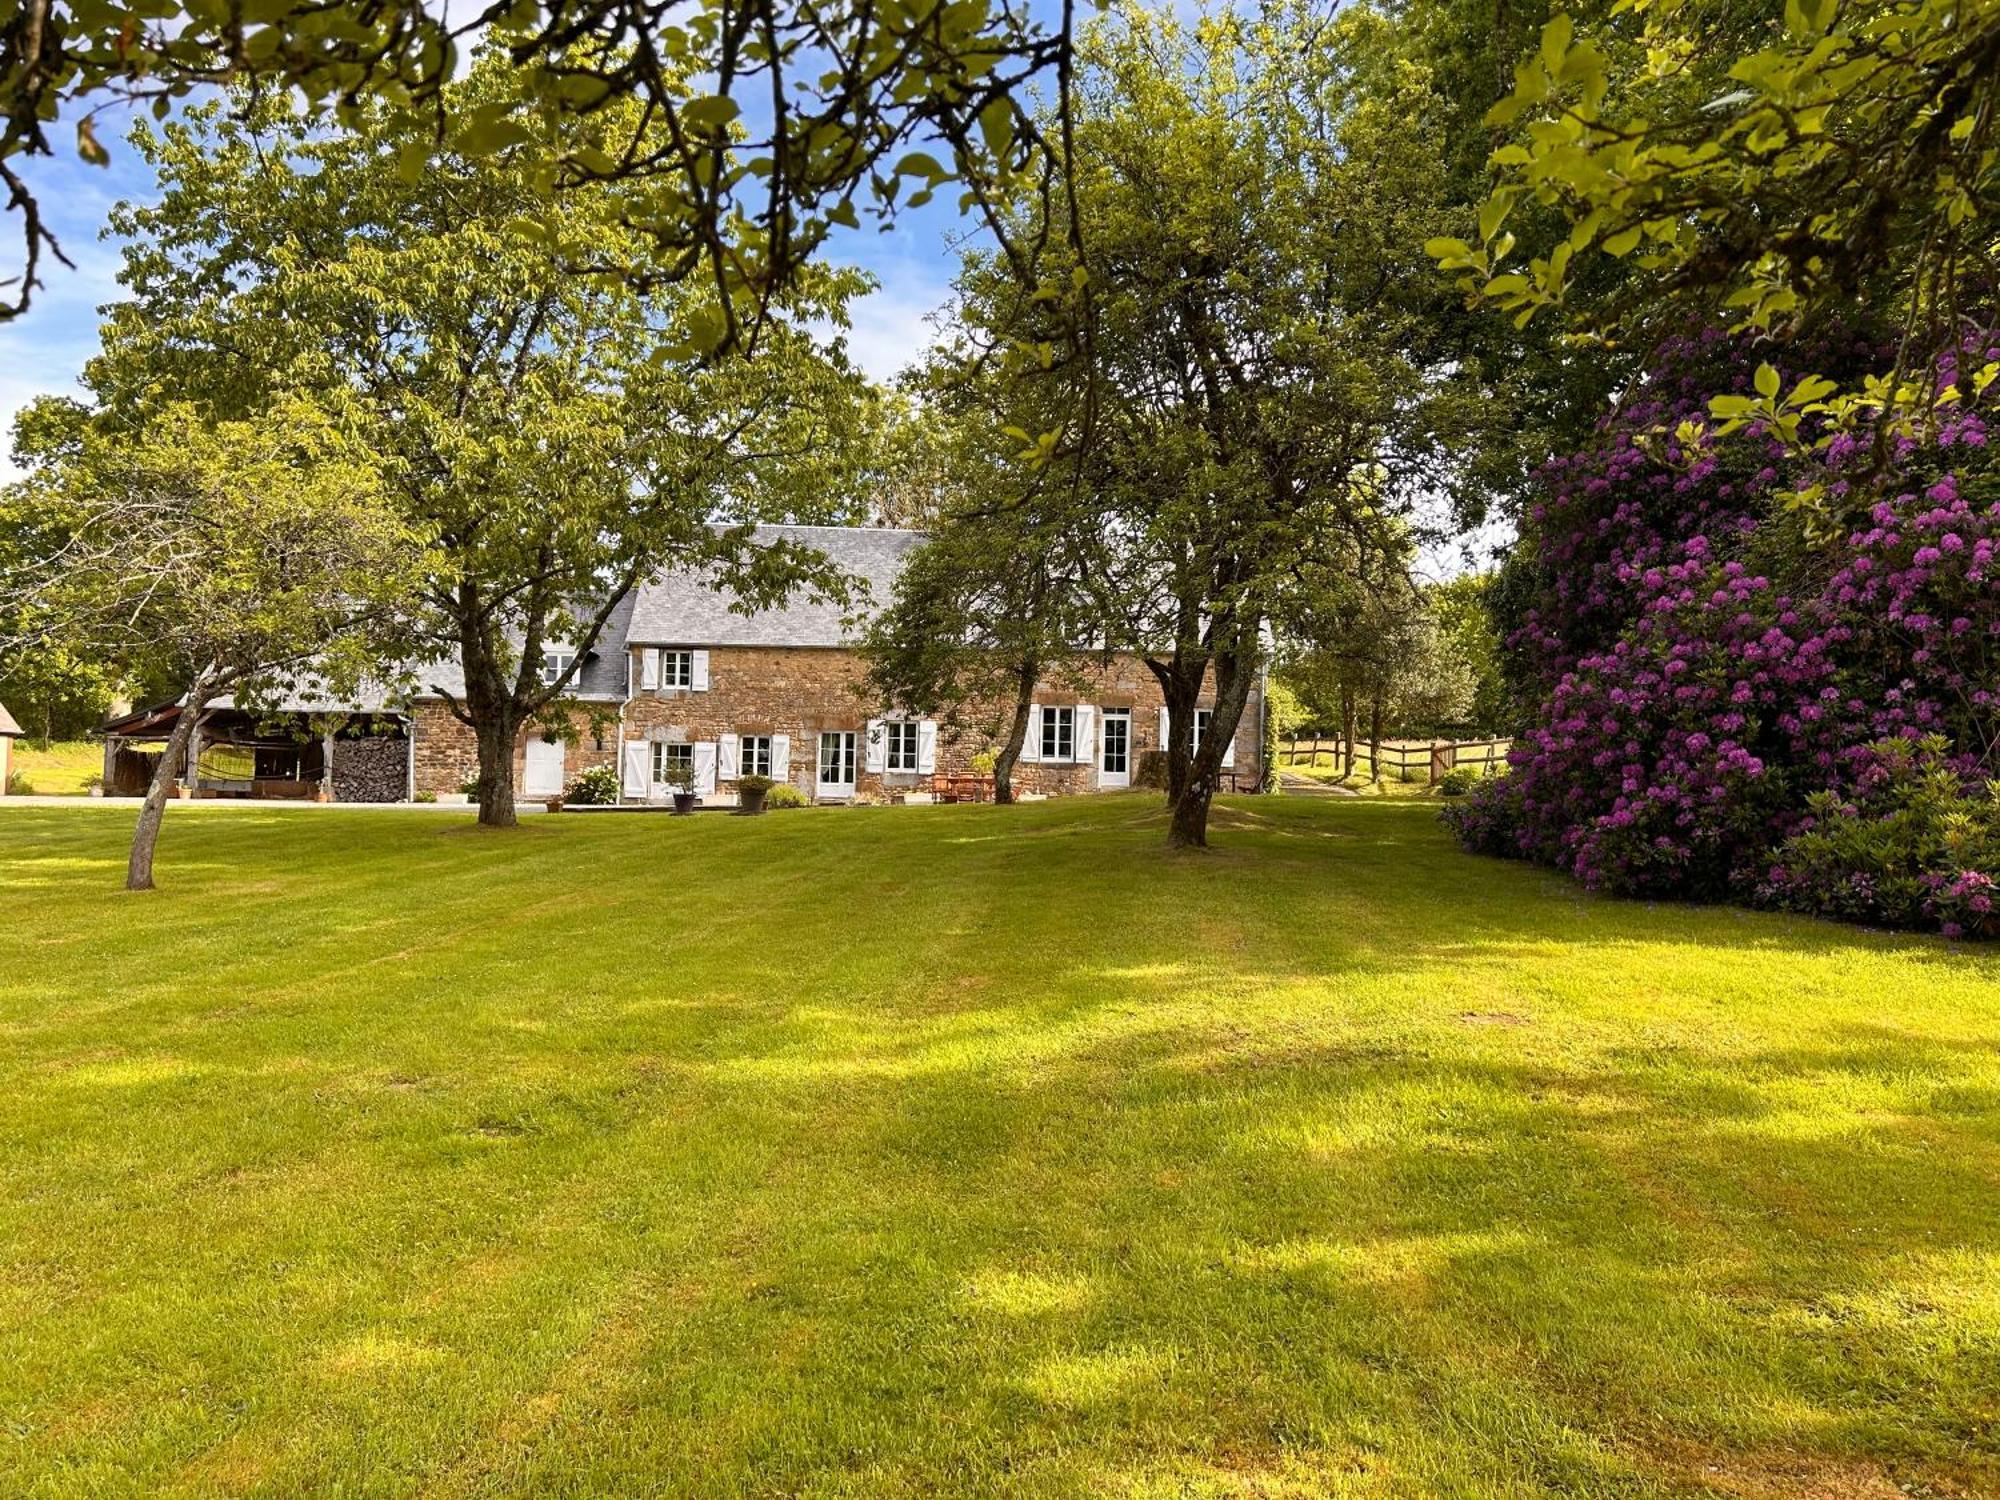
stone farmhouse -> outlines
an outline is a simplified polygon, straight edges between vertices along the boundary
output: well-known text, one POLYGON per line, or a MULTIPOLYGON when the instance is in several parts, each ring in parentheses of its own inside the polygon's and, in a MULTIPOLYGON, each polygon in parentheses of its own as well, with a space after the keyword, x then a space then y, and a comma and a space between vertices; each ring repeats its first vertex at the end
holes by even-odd
MULTIPOLYGON (((992 744, 983 734, 951 734, 932 720, 900 714, 869 696, 848 609, 802 597, 781 608, 745 614, 700 570, 665 571, 639 586, 610 620, 573 680, 570 734, 559 739, 531 726, 516 749, 516 786, 524 801, 555 796, 586 768, 613 766, 625 804, 665 803, 672 796, 668 773, 685 766, 705 803, 733 802, 738 778, 756 773, 794 786, 816 803, 885 800, 929 793, 939 778, 970 772, 973 757, 992 744)), ((274 706, 293 715, 351 714, 353 722, 334 733, 306 740, 222 701, 205 713, 184 779, 193 796, 309 796, 336 801, 453 800, 478 765, 473 736, 433 691, 400 702, 377 696, 339 705, 305 694, 274 706)), ((1122 652, 1088 671, 1085 684, 1048 682, 1038 692, 1015 782, 1018 792, 1054 796, 1113 790, 1131 786, 1142 754, 1165 746, 1166 714, 1156 681, 1138 657, 1122 652)), ((882 604, 921 533, 887 528, 759 527, 761 542, 791 537, 819 549, 882 604)), ((179 708, 168 705, 106 724, 106 790, 139 789, 148 770, 144 744, 164 740, 179 708)), ((1247 790, 1256 784, 1264 694, 1259 683, 1224 760, 1225 775, 1247 790)), ((550 645, 543 666, 552 682, 571 663, 570 647, 550 645)), ((429 668, 425 681, 455 693, 457 672, 429 668)))

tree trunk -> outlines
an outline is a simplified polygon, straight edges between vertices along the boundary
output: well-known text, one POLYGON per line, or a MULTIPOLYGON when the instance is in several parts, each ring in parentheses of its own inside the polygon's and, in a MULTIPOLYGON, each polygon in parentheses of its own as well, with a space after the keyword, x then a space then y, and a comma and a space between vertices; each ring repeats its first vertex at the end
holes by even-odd
POLYGON ((1351 779, 1354 773, 1357 758, 1356 753, 1357 716, 1354 693, 1351 687, 1342 689, 1341 698, 1343 749, 1342 781, 1351 779))
POLYGON ((510 828, 517 825, 513 758, 518 725, 510 714, 482 718, 475 730, 479 765, 478 822, 485 827, 510 828))
POLYGON ((1038 663, 1031 660, 1021 663, 1017 676, 1017 691, 1013 719, 1007 739, 995 759, 995 801, 999 804, 1013 804, 1012 774, 1024 744, 1033 704, 1033 692, 1040 675, 1038 663))
POLYGON ((1187 663, 1178 659, 1166 665, 1150 664, 1161 687, 1168 718, 1168 742, 1160 747, 1167 757, 1167 794, 1170 805, 1178 806, 1187 789, 1191 765, 1195 757, 1193 742, 1199 696, 1207 664, 1205 658, 1198 661, 1191 672, 1187 663))
POLYGON ((128 861, 126 890, 143 891, 155 889, 153 870, 155 851, 168 795, 179 775, 179 769, 197 727, 199 717, 209 695, 204 691, 192 692, 159 759, 136 825, 128 861))
MULTIPOLYGON (((1168 839, 1171 848, 1206 848, 1206 828, 1223 758, 1240 726, 1255 665, 1254 659, 1220 651, 1213 656, 1217 697, 1207 732, 1189 764, 1181 794, 1173 802, 1168 839)), ((1192 740, 1192 713, 1191 709, 1188 734, 1192 740)), ((1173 737, 1178 741, 1181 737, 1177 729, 1173 737)))
POLYGON ((1168 841, 1170 848, 1206 848, 1206 829, 1214 787, 1212 777, 1191 777, 1180 797, 1172 805, 1168 841))
POLYGON ((1370 723, 1371 745, 1371 781, 1379 787, 1382 780, 1382 758, 1381 754, 1383 717, 1383 705, 1379 692, 1371 701, 1370 723))

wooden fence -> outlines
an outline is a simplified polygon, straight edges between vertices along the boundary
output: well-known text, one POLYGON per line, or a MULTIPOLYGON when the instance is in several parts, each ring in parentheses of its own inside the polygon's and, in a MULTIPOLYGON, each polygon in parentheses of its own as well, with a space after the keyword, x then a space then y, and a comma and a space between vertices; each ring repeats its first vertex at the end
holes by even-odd
MULTIPOLYGON (((1412 772, 1422 774, 1433 784, 1455 767, 1470 767, 1492 776, 1504 762, 1512 741, 1505 739, 1471 740, 1432 740, 1386 739, 1381 742, 1381 771, 1405 781, 1416 779, 1412 772)), ((1295 737, 1278 749, 1279 769, 1306 767, 1339 769, 1346 762, 1346 748, 1341 737, 1303 739, 1295 737)), ((1367 740, 1356 740, 1353 759, 1358 772, 1367 766, 1372 773, 1371 746, 1367 740)))

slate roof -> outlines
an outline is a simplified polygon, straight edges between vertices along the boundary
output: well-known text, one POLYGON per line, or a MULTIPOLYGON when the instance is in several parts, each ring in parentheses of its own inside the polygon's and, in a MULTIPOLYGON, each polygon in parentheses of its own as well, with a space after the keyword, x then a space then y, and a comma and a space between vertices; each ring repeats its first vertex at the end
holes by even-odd
MULTIPOLYGON (((567 695, 583 700, 621 702, 627 697, 628 681, 627 634, 638 590, 634 589, 617 605, 607 619, 594 648, 569 685, 567 695)), ((418 678, 417 698, 436 698, 436 688, 441 687, 456 697, 463 697, 464 675, 461 658, 455 652, 445 659, 417 668, 418 678)))
MULTIPOLYGON (((354 694, 344 697, 331 696, 310 679, 300 678, 257 695, 256 709, 273 713, 342 714, 397 712, 403 707, 400 697, 387 684, 365 678, 354 694)), ((211 699, 207 705, 209 709, 228 710, 239 707, 235 694, 224 694, 211 699)), ((111 724, 103 727, 110 732, 121 732, 111 724)))
POLYGON ((831 647, 851 643, 856 632, 845 623, 846 615, 884 606, 891 598, 894 582, 910 552, 924 540, 923 532, 883 528, 770 525, 755 527, 754 538, 760 546, 791 539, 824 553, 839 570, 862 580, 866 590, 851 606, 819 601, 799 592, 786 605, 745 615, 732 609, 733 595, 718 584, 711 569, 666 570, 638 586, 627 637, 631 644, 681 646, 831 647))
MULTIPOLYGON (((330 696, 303 674, 290 685, 260 698, 259 706, 275 712, 312 713, 396 713, 408 708, 407 701, 395 680, 364 679, 353 696, 338 698, 330 696)), ((623 599, 607 619, 595 647, 569 685, 568 695, 586 701, 622 702, 627 696, 627 659, 625 639, 636 590, 623 599)), ((455 697, 463 698, 465 681, 462 661, 455 651, 444 659, 410 668, 416 678, 415 700, 436 699, 440 687, 455 697)), ((235 708, 235 697, 226 695, 212 700, 211 708, 235 708)))
MULTIPOLYGON (((745 615, 732 610, 733 595, 719 584, 710 569, 666 570, 634 588, 607 619, 596 646, 569 687, 570 695, 586 701, 624 702, 628 692, 629 645, 732 646, 841 646, 855 638, 845 618, 887 604, 906 557, 926 538, 923 532, 883 528, 768 525, 754 528, 754 540, 763 546, 787 539, 818 549, 842 572, 861 581, 851 605, 813 599, 801 591, 786 605, 745 615)), ((259 705, 279 713, 396 713, 409 705, 389 680, 364 681, 352 697, 340 699, 328 696, 304 675, 259 705)), ((418 699, 437 698, 437 688, 462 697, 464 684, 463 664, 455 654, 416 669, 418 699)), ((143 716, 133 715, 103 727, 108 732, 121 733, 143 716)), ((0 733, 20 733, 9 716, 0 707, 0 733)), ((234 708, 233 696, 213 699, 212 708, 234 708)))
POLYGON ((24 733, 4 704, 0 704, 0 736, 19 737, 24 733))

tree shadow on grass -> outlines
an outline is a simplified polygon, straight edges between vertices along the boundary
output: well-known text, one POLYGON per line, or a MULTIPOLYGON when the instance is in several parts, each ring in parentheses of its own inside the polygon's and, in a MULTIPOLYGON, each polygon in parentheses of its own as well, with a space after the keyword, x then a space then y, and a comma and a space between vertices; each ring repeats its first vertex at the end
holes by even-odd
MULTIPOLYGON (((1222 860, 1157 859, 1153 826, 1118 809, 1036 812, 1017 839, 951 846, 979 815, 880 816, 821 846, 807 823, 623 830, 455 848, 447 870, 434 828, 378 835, 331 821, 381 876, 373 907, 357 899, 363 875, 329 855, 288 888, 225 905, 248 865, 275 879, 311 851, 269 849, 232 819, 189 820, 188 883, 65 997, 136 978, 125 998, 52 1016, 23 994, 9 1135, 23 1421, 43 1471, 122 1464, 136 1487, 220 1488, 202 1455, 277 1492, 359 1486, 452 1493, 1079 1493, 1658 1494, 1729 1488, 1733 1463, 1789 1475, 1773 1454, 1835 1465, 1847 1493, 1882 1478, 1980 1493, 2000 1485, 1990 1419, 2000 1398, 1996 961, 1936 944, 1745 913, 1601 902, 1541 871, 1450 855, 1401 808, 1331 813, 1277 806, 1222 860), (26 1071, 70 1049, 90 1065, 26 1071)), ((51 924, 85 934, 102 912, 81 899, 51 924)))
MULTIPOLYGON (((1610 1058, 1538 1066, 1412 1046, 1298 1046, 1282 1059, 1223 1062, 1198 1027, 1124 1037, 1012 1075, 961 1070, 899 1078, 833 1128, 869 1166, 866 1184, 803 1209, 808 1222, 907 1244, 857 1275, 894 1277, 895 1292, 865 1291, 825 1375, 877 1360, 922 1368, 988 1410, 958 1457, 1032 1464, 1077 1451, 1122 1451, 1115 1468, 1134 1479, 1228 1456, 1274 1475, 1296 1461, 1398 1475, 1409 1491, 1617 1493, 1665 1486, 1662 1452, 1678 1443, 1722 1455, 1791 1451, 1979 1489, 2000 1476, 1990 1423, 2000 1345, 1991 1303, 2000 1239, 1991 1115, 1974 1135, 1935 1115, 1841 1118, 1804 1133, 1759 1104, 1737 1073, 1810 1091, 1828 1074, 1876 1068, 1874 1048, 1752 1051, 1684 1094, 1660 1084, 1656 1062, 1610 1058), (854 1335, 879 1311, 899 1329, 883 1343, 854 1335), (1738 1090, 1738 1108, 1714 1111, 1717 1088, 1738 1090)), ((1922 1065, 1952 1087, 1992 1077, 1979 1056, 1942 1054, 1922 1065)), ((794 1292, 809 1306, 844 1295, 820 1263, 794 1292)))

